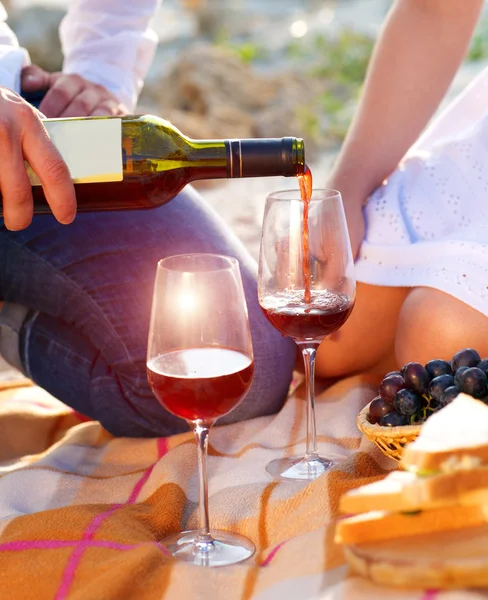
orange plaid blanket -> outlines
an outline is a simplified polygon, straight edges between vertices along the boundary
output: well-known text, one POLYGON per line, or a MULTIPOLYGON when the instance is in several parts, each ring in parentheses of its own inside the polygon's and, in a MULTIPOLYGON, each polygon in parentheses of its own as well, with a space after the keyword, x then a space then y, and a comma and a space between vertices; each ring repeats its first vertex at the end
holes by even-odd
POLYGON ((270 459, 305 451, 305 405, 302 399, 292 394, 279 414, 211 430, 208 466, 211 526, 246 534, 255 544, 258 552, 248 562, 226 568, 208 569, 178 562, 168 555, 158 539, 176 531, 198 526, 196 450, 192 433, 151 440, 115 439, 95 422, 86 422, 41 389, 21 383, 0 392, 0 599, 13 600, 143 600, 163 599, 287 600, 304 599, 351 600, 464 600, 485 597, 475 593, 400 592, 376 586, 349 573, 340 548, 332 543, 339 496, 347 490, 384 475, 394 464, 361 436, 355 425, 356 414, 375 393, 369 381, 358 376, 335 384, 317 398, 317 420, 320 452, 342 456, 345 461, 313 483, 272 482, 263 469, 270 459))

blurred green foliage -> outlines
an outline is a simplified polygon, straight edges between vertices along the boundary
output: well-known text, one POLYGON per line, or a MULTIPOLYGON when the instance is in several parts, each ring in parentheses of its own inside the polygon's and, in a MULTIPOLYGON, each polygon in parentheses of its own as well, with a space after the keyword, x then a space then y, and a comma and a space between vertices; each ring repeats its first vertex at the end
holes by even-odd
POLYGON ((229 46, 244 63, 251 63, 260 60, 264 60, 266 57, 266 51, 264 47, 257 43, 249 42, 229 46))
POLYGON ((229 32, 225 28, 220 30, 215 39, 214 43, 218 46, 224 48, 237 56, 244 64, 251 64, 260 61, 264 61, 268 58, 268 53, 265 46, 255 41, 250 40, 242 42, 233 42, 230 37, 229 32))
POLYGON ((335 36, 330 36, 323 34, 291 41, 287 48, 287 55, 290 62, 304 70, 309 78, 318 83, 321 90, 312 106, 300 107, 297 113, 304 130, 317 141, 326 137, 330 140, 342 142, 352 117, 364 80, 369 61, 375 42, 374 38, 350 29, 344 29, 335 36))
POLYGON ((351 85, 355 86, 363 81, 374 43, 374 39, 361 33, 355 32, 349 29, 344 29, 335 37, 318 34, 309 41, 303 40, 301 44, 301 48, 297 48, 299 41, 291 42, 288 48, 289 57, 300 55, 311 63, 310 72, 312 76, 323 77, 340 84, 351 85))
POLYGON ((474 62, 484 60, 488 58, 488 18, 484 17, 480 21, 476 28, 467 56, 467 61, 474 62))
POLYGON ((297 106, 297 116, 302 128, 303 136, 317 140, 318 140, 321 132, 321 124, 318 112, 315 107, 307 106, 297 106))

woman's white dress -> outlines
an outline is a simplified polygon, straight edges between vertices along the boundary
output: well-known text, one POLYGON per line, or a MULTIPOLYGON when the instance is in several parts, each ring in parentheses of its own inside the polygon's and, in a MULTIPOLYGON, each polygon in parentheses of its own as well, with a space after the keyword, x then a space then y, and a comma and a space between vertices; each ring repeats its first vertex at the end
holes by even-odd
POLYGON ((426 286, 446 292, 488 316, 488 67, 438 116, 407 155, 401 165, 389 178, 387 183, 374 192, 365 208, 366 233, 356 265, 356 274, 358 281, 376 285, 393 286, 426 286))

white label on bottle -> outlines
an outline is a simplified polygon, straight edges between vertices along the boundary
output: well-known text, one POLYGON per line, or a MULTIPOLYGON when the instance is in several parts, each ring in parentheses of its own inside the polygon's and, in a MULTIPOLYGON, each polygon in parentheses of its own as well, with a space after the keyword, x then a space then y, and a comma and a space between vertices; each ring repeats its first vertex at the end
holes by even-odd
MULTIPOLYGON (((50 138, 62 156, 70 171, 73 182, 78 183, 110 182, 123 180, 122 145, 122 120, 117 118, 109 119, 66 119, 44 120, 43 122, 50 138)), ((40 185, 41 182, 30 166, 26 164, 28 175, 32 185, 40 185)))

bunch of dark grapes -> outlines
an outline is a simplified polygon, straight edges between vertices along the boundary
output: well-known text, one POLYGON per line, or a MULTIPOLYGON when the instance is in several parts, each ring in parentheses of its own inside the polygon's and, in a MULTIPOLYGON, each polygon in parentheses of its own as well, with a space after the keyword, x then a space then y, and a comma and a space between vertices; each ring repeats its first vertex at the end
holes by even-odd
POLYGON ((425 366, 415 362, 406 363, 401 370, 388 373, 383 379, 378 390, 379 394, 370 404, 368 415, 368 422, 388 427, 422 423, 432 414, 448 405, 461 391, 488 404, 488 357, 482 360, 477 351, 467 348, 455 354, 450 362, 439 359, 430 360, 425 366))

